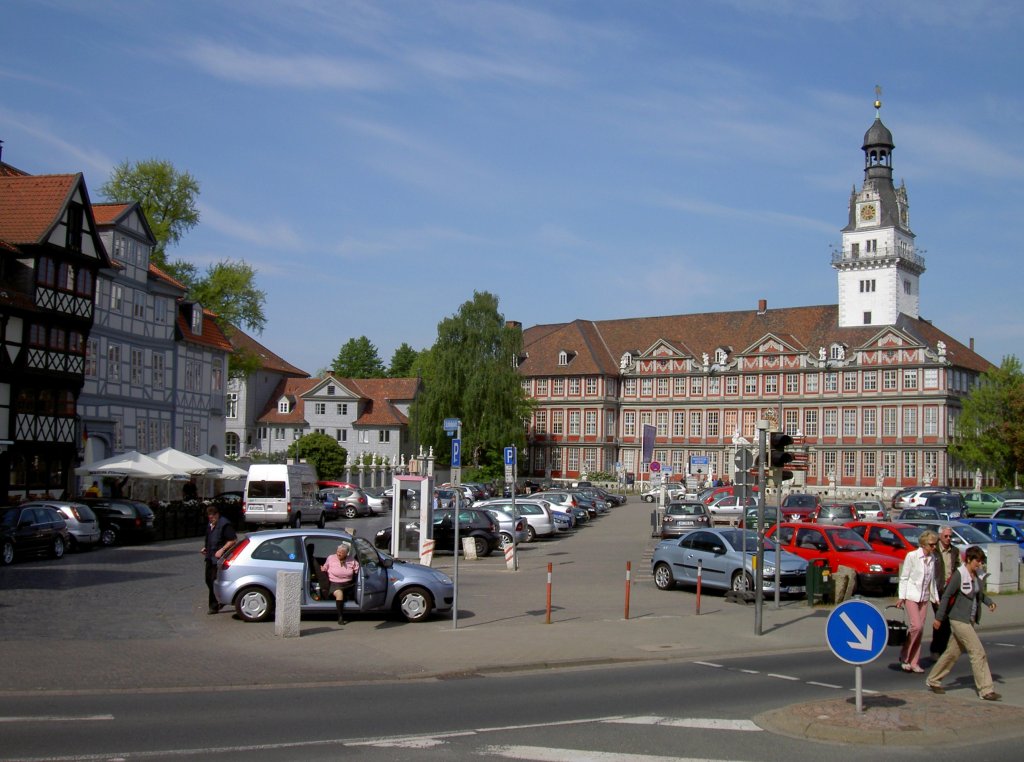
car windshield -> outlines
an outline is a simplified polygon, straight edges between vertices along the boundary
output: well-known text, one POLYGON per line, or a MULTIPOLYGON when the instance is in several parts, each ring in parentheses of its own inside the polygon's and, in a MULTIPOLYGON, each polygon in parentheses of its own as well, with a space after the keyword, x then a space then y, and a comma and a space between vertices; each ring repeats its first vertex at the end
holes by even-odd
POLYGON ((816 504, 816 498, 811 495, 798 494, 796 495, 790 495, 786 497, 784 504, 785 507, 814 507, 816 504))
POLYGON ((982 543, 989 543, 993 541, 988 535, 982 532, 975 527, 965 524, 958 524, 953 528, 964 544, 972 545, 982 543))
MULTIPOLYGON (((732 548, 736 550, 741 550, 744 546, 744 541, 747 552, 754 552, 757 548, 757 533, 752 530, 730 529, 721 531, 721 535, 732 548)), ((775 544, 769 539, 765 537, 764 544, 765 551, 775 552, 775 544)))
POLYGON ((851 529, 843 527, 827 530, 831 543, 837 551, 844 552, 872 550, 871 546, 859 535, 851 529))

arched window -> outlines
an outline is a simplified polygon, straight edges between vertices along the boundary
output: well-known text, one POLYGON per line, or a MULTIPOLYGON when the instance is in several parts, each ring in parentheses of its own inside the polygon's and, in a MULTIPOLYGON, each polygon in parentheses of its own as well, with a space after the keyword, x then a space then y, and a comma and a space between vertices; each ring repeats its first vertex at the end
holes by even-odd
POLYGON ((239 438, 237 434, 230 432, 225 435, 225 453, 227 457, 238 457, 239 453, 239 438))
POLYGON ((568 365, 568 355, 567 351, 563 350, 559 352, 558 359, 558 365, 563 366, 568 365))

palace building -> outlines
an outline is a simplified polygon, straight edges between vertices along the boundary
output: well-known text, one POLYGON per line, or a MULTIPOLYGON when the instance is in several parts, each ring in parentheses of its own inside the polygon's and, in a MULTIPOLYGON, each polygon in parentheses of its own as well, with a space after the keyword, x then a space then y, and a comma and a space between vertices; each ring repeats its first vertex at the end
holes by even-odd
POLYGON ((533 326, 523 331, 523 352, 518 367, 526 393, 538 403, 527 428, 528 453, 520 461, 531 476, 547 478, 576 478, 593 471, 622 471, 642 481, 651 477, 640 440, 645 425, 655 427, 653 459, 677 477, 704 469, 702 477, 731 477, 737 444, 757 442, 756 421, 776 419, 778 429, 798 438, 807 455, 807 468, 782 488, 874 493, 917 484, 969 485, 975 477, 947 454, 964 398, 991 363, 919 315, 921 277, 926 265, 915 247, 906 188, 893 186, 893 136, 880 119, 876 100, 876 118, 863 139, 865 164, 863 186, 850 194, 848 223, 842 230, 842 248, 832 254, 831 265, 838 274, 838 304, 774 309, 764 298, 751 310, 598 321, 579 319, 569 323, 533 326))

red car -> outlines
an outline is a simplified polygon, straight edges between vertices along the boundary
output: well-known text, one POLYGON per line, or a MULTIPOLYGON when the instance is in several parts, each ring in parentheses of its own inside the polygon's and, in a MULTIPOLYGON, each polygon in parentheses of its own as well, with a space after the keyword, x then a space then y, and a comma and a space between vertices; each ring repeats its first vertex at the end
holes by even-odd
POLYGON ((782 500, 781 511, 785 519, 792 521, 812 521, 811 515, 822 505, 817 495, 802 493, 791 493, 782 500))
POLYGON ((894 557, 901 562, 909 552, 916 549, 919 545, 919 538, 925 527, 898 523, 853 521, 844 524, 865 539, 876 552, 894 557))
POLYGON ((836 572, 840 564, 851 568, 857 573, 858 589, 883 593, 891 590, 898 582, 900 560, 893 556, 875 552, 865 539, 848 527, 798 523, 785 523, 768 528, 766 536, 780 542, 782 549, 806 559, 826 559, 832 572, 836 572))

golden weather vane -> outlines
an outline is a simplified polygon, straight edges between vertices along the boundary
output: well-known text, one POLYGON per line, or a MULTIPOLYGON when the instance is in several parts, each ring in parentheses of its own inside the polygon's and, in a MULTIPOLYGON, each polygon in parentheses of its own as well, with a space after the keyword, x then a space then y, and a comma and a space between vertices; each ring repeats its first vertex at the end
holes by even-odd
POLYGON ((876 85, 874 89, 876 98, 874 104, 876 111, 880 110, 882 104, 881 99, 882 92, 882 88, 880 85, 876 85))

